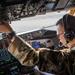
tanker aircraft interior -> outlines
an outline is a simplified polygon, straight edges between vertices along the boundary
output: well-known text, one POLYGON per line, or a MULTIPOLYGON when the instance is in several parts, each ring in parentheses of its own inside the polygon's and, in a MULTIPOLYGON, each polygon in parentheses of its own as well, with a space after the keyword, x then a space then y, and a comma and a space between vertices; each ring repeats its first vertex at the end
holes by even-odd
MULTIPOLYGON (((59 40, 56 35, 56 27, 54 22, 55 22, 65 14, 71 12, 72 15, 75 11, 75 0, 0 0, 0 19, 4 20, 10 23, 10 24, 14 30, 17 34, 17 35, 21 37, 31 45, 35 48, 38 46, 41 48, 45 48, 56 49, 60 50, 63 47, 59 46, 59 40), (36 23, 34 23, 35 25, 36 26, 30 25, 25 24, 25 21, 29 21, 27 22, 31 24, 31 20, 33 22, 35 21, 36 23), (18 23, 24 24, 23 27, 21 24, 19 27, 19 24, 17 26, 17 22, 18 23), (37 21, 40 19, 42 21, 39 21, 40 23, 37 24, 37 21), (26 30, 21 28, 25 27, 27 29, 26 30), (51 22, 48 20, 52 20, 53 22, 49 23, 51 22), (28 27, 29 30, 27 30, 28 27), (48 18, 50 19, 47 19, 48 18), (55 18, 57 19, 54 19, 55 18), (41 23, 41 26, 40 24, 41 23)), ((8 51, 8 47, 11 42, 10 39, 8 39, 6 34, 1 32, 0 33, 0 75, 41 75, 39 74, 34 74, 33 67, 29 67, 23 66, 19 63, 17 59, 11 55, 8 51)), ((43 74, 42 72, 42 75, 54 75, 52 74, 45 73, 43 74)))

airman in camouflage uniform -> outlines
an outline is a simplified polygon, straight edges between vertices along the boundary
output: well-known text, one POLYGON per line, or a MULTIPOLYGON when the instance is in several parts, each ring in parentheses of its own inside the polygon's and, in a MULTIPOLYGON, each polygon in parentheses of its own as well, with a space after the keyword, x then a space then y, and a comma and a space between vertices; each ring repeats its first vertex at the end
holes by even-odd
MULTIPOLYGON (((9 52, 18 59, 21 64, 27 66, 36 66, 36 64, 39 68, 39 70, 46 72, 55 74, 56 75, 75 75, 75 37, 69 41, 68 42, 66 40, 66 38, 64 36, 64 28, 63 24, 61 20, 60 19, 57 23, 57 33, 58 37, 63 44, 67 43, 67 45, 69 48, 70 49, 63 50, 57 51, 59 50, 50 50, 46 48, 39 51, 37 51, 25 41, 21 38, 15 34, 12 38, 11 41, 12 41, 9 47, 9 52)), ((8 34, 13 32, 13 30, 10 26, 9 24, 5 23, 0 23, 0 31, 2 32, 6 32, 4 33, 8 34)), ((75 24, 74 20, 75 22, 75 17, 68 15, 73 18, 72 19, 72 21, 74 22, 68 21, 72 23, 70 24, 73 25, 75 24)))
POLYGON ((73 51, 69 50, 59 50, 61 51, 56 50, 52 50, 46 49, 40 51, 36 51, 26 42, 22 40, 24 39, 21 39, 21 38, 17 36, 14 41, 10 44, 9 48, 9 52, 13 55, 19 60, 22 65, 29 66, 33 66, 37 65, 41 71, 52 73, 56 74, 57 75, 75 75, 75 51, 71 50, 73 51))

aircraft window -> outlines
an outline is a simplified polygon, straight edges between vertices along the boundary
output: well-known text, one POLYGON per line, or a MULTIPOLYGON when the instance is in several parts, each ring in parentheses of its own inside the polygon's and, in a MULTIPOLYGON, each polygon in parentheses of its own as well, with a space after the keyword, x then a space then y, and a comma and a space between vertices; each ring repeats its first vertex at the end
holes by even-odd
POLYGON ((48 4, 47 5, 46 3, 45 8, 49 10, 53 8, 54 4, 55 3, 50 3, 48 4))
POLYGON ((53 10, 61 9, 65 7, 69 1, 70 0, 56 0, 56 2, 53 7, 53 10))
MULTIPOLYGON (((18 33, 30 31, 32 32, 33 31, 31 30, 41 29, 45 29, 43 28, 50 30, 56 30, 56 28, 55 24, 59 18, 60 19, 64 14, 69 13, 65 11, 61 11, 60 13, 56 12, 49 13, 42 15, 37 15, 33 17, 30 17, 24 18, 20 20, 16 21, 12 21, 11 25, 15 32, 16 31, 18 33)), ((30 34, 34 35, 32 33, 30 34)), ((40 31, 39 33, 41 34, 40 31)), ((37 32, 36 31, 36 33, 37 33, 37 32)))

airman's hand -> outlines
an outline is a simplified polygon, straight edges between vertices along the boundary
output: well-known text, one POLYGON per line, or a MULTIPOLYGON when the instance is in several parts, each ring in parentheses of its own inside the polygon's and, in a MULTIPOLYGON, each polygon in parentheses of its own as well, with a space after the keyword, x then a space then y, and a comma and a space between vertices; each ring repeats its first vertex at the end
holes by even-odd
POLYGON ((9 24, 5 22, 1 23, 0 24, 0 32, 3 32, 7 34, 11 33, 13 30, 9 24))

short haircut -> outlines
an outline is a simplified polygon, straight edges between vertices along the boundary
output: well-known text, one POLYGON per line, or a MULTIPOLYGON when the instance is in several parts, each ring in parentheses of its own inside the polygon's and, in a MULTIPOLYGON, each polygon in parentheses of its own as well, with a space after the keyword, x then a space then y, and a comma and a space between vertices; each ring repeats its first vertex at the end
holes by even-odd
MULTIPOLYGON (((73 16, 69 14, 68 13, 67 24, 68 25, 67 28, 70 28, 75 31, 75 16, 73 16)), ((58 24, 62 26, 66 25, 65 21, 64 24, 62 18, 63 20, 63 17, 61 18, 57 21, 56 26, 58 25, 58 24)))

